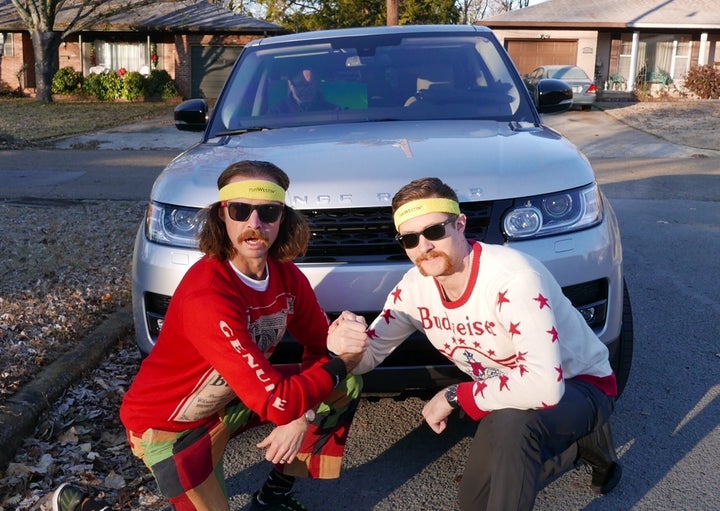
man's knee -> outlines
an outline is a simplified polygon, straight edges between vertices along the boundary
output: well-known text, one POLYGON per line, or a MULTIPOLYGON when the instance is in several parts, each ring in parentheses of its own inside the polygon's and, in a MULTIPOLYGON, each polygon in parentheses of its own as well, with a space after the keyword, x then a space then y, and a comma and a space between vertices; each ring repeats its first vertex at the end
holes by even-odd
POLYGON ((492 438, 496 446, 500 443, 517 443, 519 439, 534 437, 536 429, 535 425, 538 423, 536 415, 533 410, 501 409, 493 412, 482 420, 478 429, 492 438))

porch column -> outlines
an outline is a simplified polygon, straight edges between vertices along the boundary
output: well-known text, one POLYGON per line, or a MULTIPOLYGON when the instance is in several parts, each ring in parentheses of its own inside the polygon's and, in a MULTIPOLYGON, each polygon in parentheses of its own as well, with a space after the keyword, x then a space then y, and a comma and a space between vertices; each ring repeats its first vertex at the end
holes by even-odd
POLYGON ((699 54, 698 59, 698 66, 702 66, 708 63, 706 55, 708 38, 708 33, 702 33, 700 36, 699 54))
POLYGON ((626 91, 630 92, 634 91, 637 74, 637 65, 639 50, 639 32, 635 31, 632 36, 631 55, 629 71, 629 76, 626 85, 626 91))
POLYGON ((83 42, 82 33, 79 33, 78 36, 79 56, 80 60, 81 74, 86 77, 86 69, 84 55, 83 46, 83 42))

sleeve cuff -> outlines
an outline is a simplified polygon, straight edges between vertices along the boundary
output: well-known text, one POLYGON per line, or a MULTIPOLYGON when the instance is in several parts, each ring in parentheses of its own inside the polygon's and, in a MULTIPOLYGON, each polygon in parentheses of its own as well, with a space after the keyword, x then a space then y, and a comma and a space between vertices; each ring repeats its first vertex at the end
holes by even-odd
POLYGON ((466 382, 458 384, 458 402, 460 406, 471 419, 478 421, 491 413, 478 407, 473 395, 473 389, 476 382, 466 382))
POLYGON ((347 377, 347 368, 344 361, 340 358, 333 358, 321 366, 325 371, 327 371, 334 380, 334 386, 336 386, 347 377))

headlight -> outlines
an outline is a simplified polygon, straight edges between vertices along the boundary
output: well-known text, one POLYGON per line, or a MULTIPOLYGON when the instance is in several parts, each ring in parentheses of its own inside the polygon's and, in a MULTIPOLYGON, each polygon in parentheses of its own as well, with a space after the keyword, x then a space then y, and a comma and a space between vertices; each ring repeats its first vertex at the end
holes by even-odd
POLYGON ((503 222, 504 232, 508 239, 524 239, 532 237, 541 237, 566 232, 570 232, 587 228, 600 223, 603 215, 601 195, 596 184, 587 187, 551 194, 519 199, 515 202, 515 206, 505 215, 503 222))
POLYGON ((146 218, 145 233, 148 240, 157 243, 180 247, 196 248, 198 244, 196 236, 200 229, 201 225, 199 214, 200 209, 176 206, 158 203, 150 203, 146 218))

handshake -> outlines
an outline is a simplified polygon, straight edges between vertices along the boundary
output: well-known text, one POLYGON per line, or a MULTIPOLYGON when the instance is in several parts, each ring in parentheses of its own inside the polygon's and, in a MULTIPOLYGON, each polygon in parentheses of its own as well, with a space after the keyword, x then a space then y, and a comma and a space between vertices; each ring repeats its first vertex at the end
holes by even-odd
POLYGON ((345 362, 348 372, 357 366, 369 344, 369 339, 366 331, 367 325, 364 317, 360 316, 348 311, 345 311, 329 326, 327 340, 327 349, 345 362))

